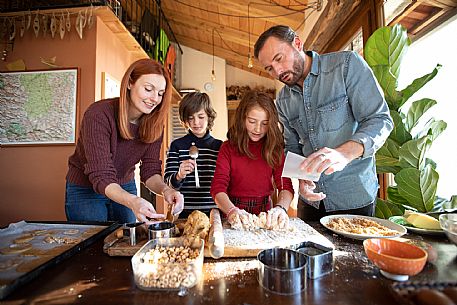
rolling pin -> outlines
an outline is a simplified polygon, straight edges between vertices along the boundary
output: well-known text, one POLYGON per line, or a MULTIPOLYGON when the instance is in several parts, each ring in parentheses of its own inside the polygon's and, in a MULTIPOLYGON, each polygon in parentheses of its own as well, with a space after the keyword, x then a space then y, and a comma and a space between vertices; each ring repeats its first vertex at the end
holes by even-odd
POLYGON ((217 209, 212 209, 210 213, 210 224, 211 226, 209 231, 208 240, 208 249, 211 256, 215 259, 221 258, 224 254, 224 239, 222 223, 219 210, 217 209))

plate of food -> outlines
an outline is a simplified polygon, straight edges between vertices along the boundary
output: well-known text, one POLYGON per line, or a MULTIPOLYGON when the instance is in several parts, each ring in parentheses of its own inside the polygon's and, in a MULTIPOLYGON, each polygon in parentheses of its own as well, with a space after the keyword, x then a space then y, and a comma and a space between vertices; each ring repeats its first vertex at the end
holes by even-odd
POLYGON ((338 234, 349 238, 361 240, 372 238, 390 238, 399 237, 406 234, 407 230, 404 227, 389 220, 366 216, 342 214, 344 215, 334 215, 326 216, 320 219, 321 224, 328 229, 338 234))
POLYGON ((411 232, 413 233, 425 235, 443 235, 446 233, 442 230, 422 229, 423 228, 410 227, 406 226, 406 229, 411 232))
POLYGON ((406 211, 403 216, 393 216, 389 218, 389 220, 405 227, 409 231, 416 234, 431 235, 444 235, 444 231, 441 228, 438 220, 431 216, 421 213, 416 212, 406 211))

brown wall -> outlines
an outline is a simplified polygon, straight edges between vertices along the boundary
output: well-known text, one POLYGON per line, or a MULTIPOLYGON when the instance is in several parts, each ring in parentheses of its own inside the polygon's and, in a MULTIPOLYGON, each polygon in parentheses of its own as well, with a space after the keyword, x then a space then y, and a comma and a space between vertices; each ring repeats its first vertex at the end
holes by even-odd
MULTIPOLYGON (((74 150, 75 145, 48 145, 46 146, 23 146, 19 147, 5 146, 0 147, 0 227, 21 220, 64 220, 65 177, 67 169, 67 160, 74 150)), ((40 57, 49 58, 56 56, 56 64, 62 67, 78 67, 80 71, 79 102, 78 100, 79 123, 86 108, 101 96, 101 73, 106 72, 120 81, 124 72, 133 59, 129 52, 98 17, 96 24, 90 29, 85 28, 82 41, 73 27, 70 33, 67 32, 63 40, 58 37, 52 39, 50 33, 44 38, 41 32, 37 39, 31 27, 22 37, 16 37, 13 51, 8 54, 6 63, 21 59, 25 62, 27 70, 37 70, 50 68, 40 62, 40 57)), ((5 63, 0 61, 0 71, 6 71, 5 63)))
POLYGON ((101 21, 100 21, 97 28, 96 49, 96 69, 95 74, 96 82, 95 91, 97 100, 101 98, 102 72, 106 72, 112 77, 120 82, 126 70, 134 60, 131 55, 117 38, 113 37, 111 30, 101 21))

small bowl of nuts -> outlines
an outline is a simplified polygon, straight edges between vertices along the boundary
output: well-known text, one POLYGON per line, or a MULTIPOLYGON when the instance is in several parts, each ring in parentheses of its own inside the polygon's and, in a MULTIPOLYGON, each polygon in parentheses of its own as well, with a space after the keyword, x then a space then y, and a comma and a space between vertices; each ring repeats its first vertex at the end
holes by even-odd
POLYGON ((204 241, 199 238, 194 239, 174 238, 161 238, 151 240, 144 245, 131 259, 135 282, 138 287, 144 290, 178 290, 195 286, 200 279, 202 274, 204 251, 204 241))

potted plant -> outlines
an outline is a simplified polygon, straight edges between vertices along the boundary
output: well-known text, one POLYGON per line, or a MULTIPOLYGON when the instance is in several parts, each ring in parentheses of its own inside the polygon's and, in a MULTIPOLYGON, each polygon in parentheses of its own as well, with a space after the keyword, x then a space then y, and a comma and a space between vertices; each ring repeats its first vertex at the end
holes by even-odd
POLYGON ((398 90, 398 80, 402 59, 411 43, 405 28, 398 24, 380 28, 368 39, 364 49, 365 58, 382 88, 394 122, 394 129, 383 146, 376 152, 376 164, 378 173, 390 173, 394 175, 396 185, 387 187, 387 200, 377 199, 376 216, 382 218, 388 218, 394 215, 403 215, 406 209, 428 212, 457 206, 457 196, 452 196, 450 201, 437 197, 436 194, 439 177, 434 161, 426 156, 433 142, 447 127, 446 121, 431 119, 424 123, 420 120, 426 112, 437 103, 434 99, 424 98, 410 103, 409 100, 415 93, 436 76, 441 65, 437 64, 432 72, 414 80, 411 84, 402 90, 398 90))

